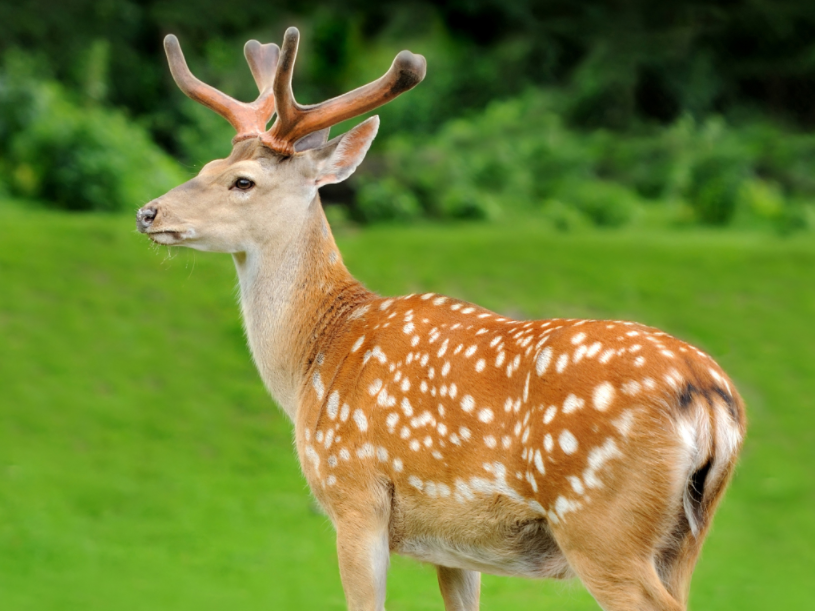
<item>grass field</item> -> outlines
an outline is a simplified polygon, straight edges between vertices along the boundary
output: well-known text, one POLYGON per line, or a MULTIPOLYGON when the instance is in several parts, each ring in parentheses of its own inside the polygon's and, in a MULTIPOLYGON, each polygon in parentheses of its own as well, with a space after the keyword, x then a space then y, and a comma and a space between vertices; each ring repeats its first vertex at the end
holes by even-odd
MULTIPOLYGON (((293 453, 289 423, 266 395, 246 351, 235 300, 235 280, 230 257, 154 248, 134 232, 132 218, 8 212, 0 217, 0 608, 4 611, 89 611, 344 608, 330 523, 314 508, 293 453)), ((749 438, 736 479, 716 519, 693 583, 691 609, 737 610, 810 609, 815 552, 815 248, 810 235, 789 239, 728 233, 582 233, 562 236, 526 223, 522 227, 469 225, 372 229, 338 236, 347 264, 370 287, 386 294, 431 290, 451 294, 518 317, 623 317, 658 326, 709 351, 733 375, 748 403, 749 438)), ((580 585, 486 577, 483 589, 483 609, 597 609, 580 585)), ((396 557, 389 581, 388 611, 442 609, 433 569, 396 557)))

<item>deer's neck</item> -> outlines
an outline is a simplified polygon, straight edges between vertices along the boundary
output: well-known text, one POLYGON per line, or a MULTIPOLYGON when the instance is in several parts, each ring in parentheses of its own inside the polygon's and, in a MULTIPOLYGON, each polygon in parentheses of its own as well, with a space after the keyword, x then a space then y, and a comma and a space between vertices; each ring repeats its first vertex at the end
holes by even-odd
POLYGON ((348 316, 355 307, 371 298, 372 294, 353 278, 343 264, 318 198, 314 199, 302 219, 288 230, 283 238, 233 256, 239 276, 241 305, 250 350, 266 387, 291 419, 295 420, 298 404, 298 397, 312 363, 323 352, 330 349, 331 340, 340 332, 348 316))

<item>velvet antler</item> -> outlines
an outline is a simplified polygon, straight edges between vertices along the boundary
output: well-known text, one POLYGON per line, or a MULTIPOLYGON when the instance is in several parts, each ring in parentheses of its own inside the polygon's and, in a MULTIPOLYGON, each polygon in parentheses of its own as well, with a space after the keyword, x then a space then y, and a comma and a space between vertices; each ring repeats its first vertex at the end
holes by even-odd
POLYGON ((163 40, 172 75, 179 88, 190 98, 213 110, 225 118, 238 131, 232 143, 258 136, 266 132, 266 126, 274 113, 275 105, 273 82, 279 56, 279 47, 274 44, 262 44, 254 40, 247 41, 244 50, 246 59, 260 92, 258 98, 252 103, 241 102, 202 82, 192 74, 187 65, 178 40, 174 35, 169 35, 163 40))
POLYGON ((301 138, 383 105, 414 87, 423 80, 426 72, 426 61, 424 57, 405 50, 398 53, 387 73, 377 80, 342 95, 314 105, 299 105, 294 98, 291 85, 293 71, 299 40, 299 31, 293 26, 286 31, 274 82, 274 92, 277 103, 277 116, 273 125, 261 138, 266 146, 285 154, 294 153, 294 144, 301 138))
POLYGON ((309 135, 378 107, 416 86, 425 76, 426 62, 424 57, 404 50, 397 55, 388 71, 379 79, 342 95, 314 105, 297 104, 292 91, 292 76, 299 40, 299 31, 293 27, 286 30, 282 51, 274 44, 262 44, 251 39, 245 46, 245 55, 260 92, 259 97, 252 103, 240 102, 197 79, 188 68, 178 41, 174 34, 165 37, 165 48, 173 77, 181 90, 192 99, 212 109, 230 122, 238 133, 232 143, 258 136, 266 146, 283 154, 294 154, 297 141, 309 135), (277 114, 274 125, 266 132, 266 125, 276 110, 277 114))

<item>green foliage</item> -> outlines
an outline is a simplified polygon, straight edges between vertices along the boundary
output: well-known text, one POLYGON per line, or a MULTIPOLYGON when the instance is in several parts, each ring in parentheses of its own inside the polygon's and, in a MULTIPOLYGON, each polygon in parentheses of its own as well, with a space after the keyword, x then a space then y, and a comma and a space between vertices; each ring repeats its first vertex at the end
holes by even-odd
POLYGON ((91 103, 80 105, 56 81, 31 76, 31 64, 18 55, 8 56, 0 76, 0 174, 13 193, 22 197, 39 200, 47 205, 69 210, 91 210, 110 211, 136 208, 181 182, 184 176, 177 164, 154 144, 148 132, 129 120, 123 113, 91 103))
POLYGON ((387 210, 390 201, 417 201, 420 213, 429 218, 497 218, 503 215, 527 214, 539 210, 556 226, 565 229, 585 224, 617 228, 635 222, 663 224, 690 223, 719 226, 734 224, 770 226, 782 231, 808 228, 815 186, 805 160, 815 158, 815 136, 793 133, 762 122, 737 127, 715 116, 700 122, 687 116, 666 127, 645 126, 626 134, 599 129, 584 131, 568 126, 563 119, 577 101, 556 91, 529 90, 519 97, 490 104, 485 111, 448 122, 434 136, 396 136, 379 146, 379 156, 361 168, 359 199, 354 213, 357 219, 370 222, 386 218, 410 218, 387 210), (387 180, 387 188, 377 187, 377 181, 387 180))

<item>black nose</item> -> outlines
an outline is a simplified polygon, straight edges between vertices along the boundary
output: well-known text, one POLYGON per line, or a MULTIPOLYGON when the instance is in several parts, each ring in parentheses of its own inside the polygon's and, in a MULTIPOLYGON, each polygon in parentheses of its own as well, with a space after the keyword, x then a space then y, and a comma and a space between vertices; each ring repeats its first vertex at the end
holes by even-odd
POLYGON ((154 204, 148 204, 138 210, 136 217, 137 223, 137 229, 141 232, 145 232, 156 218, 158 211, 154 204))

